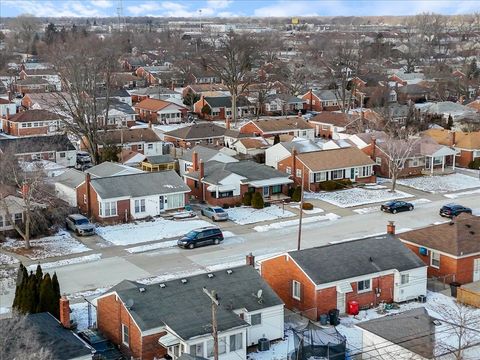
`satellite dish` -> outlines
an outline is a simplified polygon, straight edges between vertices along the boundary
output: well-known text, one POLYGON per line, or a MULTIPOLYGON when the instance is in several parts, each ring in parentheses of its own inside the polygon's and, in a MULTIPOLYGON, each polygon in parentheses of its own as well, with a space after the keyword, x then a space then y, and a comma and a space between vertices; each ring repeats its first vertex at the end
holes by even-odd
POLYGON ((130 309, 132 308, 134 304, 134 300, 132 299, 128 299, 126 303, 126 306, 129 310, 130 309))
POLYGON ((263 291, 261 288, 260 290, 258 290, 257 294, 257 298, 261 299, 260 298, 262 297, 263 291))

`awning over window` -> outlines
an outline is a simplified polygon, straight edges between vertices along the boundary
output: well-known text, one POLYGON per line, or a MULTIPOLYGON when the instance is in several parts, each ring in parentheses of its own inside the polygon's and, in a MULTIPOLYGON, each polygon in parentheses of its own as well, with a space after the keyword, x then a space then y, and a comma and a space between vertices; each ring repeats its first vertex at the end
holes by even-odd
POLYGON ((180 343, 180 340, 175 336, 169 333, 168 333, 160 338, 159 339, 159 344, 166 348, 180 343))
POLYGON ((353 292, 353 290, 350 283, 345 282, 338 284, 336 287, 337 292, 345 294, 346 293, 353 292))

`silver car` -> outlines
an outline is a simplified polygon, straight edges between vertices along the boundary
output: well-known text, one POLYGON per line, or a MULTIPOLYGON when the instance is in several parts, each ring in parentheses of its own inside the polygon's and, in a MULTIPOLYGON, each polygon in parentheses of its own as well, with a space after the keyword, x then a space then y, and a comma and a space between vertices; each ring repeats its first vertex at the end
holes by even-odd
POLYGON ((66 228, 74 232, 78 235, 84 236, 91 235, 95 235, 95 226, 91 223, 90 223, 89 219, 82 215, 78 214, 72 214, 66 217, 66 228))
POLYGON ((223 208, 219 207, 213 207, 206 206, 208 207, 204 207, 201 211, 201 214, 209 218, 213 221, 224 221, 228 220, 228 214, 223 208))

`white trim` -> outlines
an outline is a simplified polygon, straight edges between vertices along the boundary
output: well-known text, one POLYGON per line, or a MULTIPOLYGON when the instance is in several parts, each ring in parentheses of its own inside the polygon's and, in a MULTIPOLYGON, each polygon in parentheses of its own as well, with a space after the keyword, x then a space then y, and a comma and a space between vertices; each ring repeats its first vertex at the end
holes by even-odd
POLYGON ((421 247, 425 248, 431 252, 432 251, 439 253, 442 255, 458 260, 458 259, 462 259, 480 255, 480 252, 472 253, 464 255, 459 256, 448 253, 432 248, 423 245, 399 238, 399 240, 407 244, 421 248, 419 247, 421 247))
POLYGON ((301 301, 301 285, 302 285, 299 281, 295 280, 292 280, 292 298, 296 300, 301 301), (295 295, 295 285, 298 285, 298 296, 295 295))

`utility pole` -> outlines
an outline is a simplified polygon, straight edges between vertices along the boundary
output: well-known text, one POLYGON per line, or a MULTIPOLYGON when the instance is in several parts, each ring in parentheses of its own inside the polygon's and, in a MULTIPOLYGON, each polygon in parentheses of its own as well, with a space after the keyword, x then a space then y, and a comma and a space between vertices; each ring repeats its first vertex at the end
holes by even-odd
POLYGON ((301 234, 302 226, 303 214, 304 194, 304 177, 305 167, 303 167, 301 181, 302 179, 301 188, 301 197, 300 206, 299 211, 300 209, 299 222, 298 237, 297 246, 297 250, 301 250, 301 234))
POLYGON ((219 301, 218 301, 216 292, 213 289, 210 293, 204 286, 203 291, 210 299, 212 303, 212 334, 214 342, 214 360, 218 360, 219 355, 218 350, 218 342, 217 321, 216 312, 219 305, 219 301))

